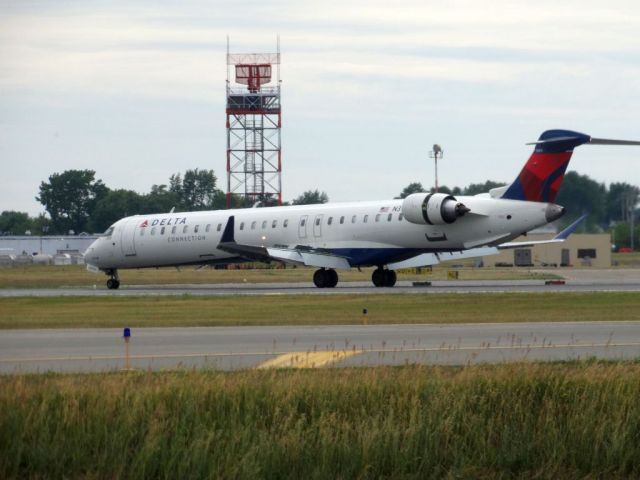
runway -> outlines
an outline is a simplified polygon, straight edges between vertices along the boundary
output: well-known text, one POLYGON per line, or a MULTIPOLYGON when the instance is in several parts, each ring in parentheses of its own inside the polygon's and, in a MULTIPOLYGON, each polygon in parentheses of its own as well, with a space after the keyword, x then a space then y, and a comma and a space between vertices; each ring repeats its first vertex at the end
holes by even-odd
POLYGON ((549 284, 544 280, 460 280, 448 281, 430 280, 426 276, 422 282, 400 281, 392 288, 376 288, 369 281, 349 282, 340 282, 336 288, 326 289, 316 288, 312 282, 284 283, 230 283, 206 284, 129 285, 123 284, 119 290, 108 290, 103 284, 91 287, 29 288, 8 288, 0 289, 0 297, 19 297, 94 296, 98 297, 137 296, 174 296, 189 295, 200 296, 255 295, 333 295, 356 294, 430 294, 463 293, 492 293, 597 292, 611 291, 616 292, 640 292, 640 269, 601 269, 593 270, 573 269, 531 270, 538 274, 551 273, 564 278, 564 285, 549 284))
POLYGON ((0 297, 45 297, 68 296, 110 297, 127 296, 171 296, 192 295, 196 296, 261 295, 336 295, 359 294, 427 294, 468 293, 504 293, 508 292, 519 293, 572 292, 640 292, 640 282, 601 282, 585 283, 568 281, 563 285, 546 285, 544 281, 536 280, 486 280, 484 281, 434 281, 427 285, 414 285, 410 282, 399 282, 394 288, 375 288, 368 282, 345 282, 332 289, 320 289, 309 283, 227 284, 157 285, 150 286, 126 285, 117 290, 108 290, 104 287, 96 288, 81 287, 0 289, 0 297))
MULTIPOLYGON (((544 323, 527 323, 426 325, 376 325, 249 327, 170 328, 149 328, 133 329, 130 344, 130 366, 135 369, 154 370, 182 368, 209 368, 229 370, 247 368, 398 365, 417 363, 439 364, 496 363, 513 361, 562 360, 581 359, 593 357, 607 359, 632 359, 640 357, 640 322, 598 322, 544 323)), ((9 330, 0 332, 0 373, 49 372, 99 372, 119 370, 125 367, 125 348, 121 329, 58 329, 54 330, 9 330)))

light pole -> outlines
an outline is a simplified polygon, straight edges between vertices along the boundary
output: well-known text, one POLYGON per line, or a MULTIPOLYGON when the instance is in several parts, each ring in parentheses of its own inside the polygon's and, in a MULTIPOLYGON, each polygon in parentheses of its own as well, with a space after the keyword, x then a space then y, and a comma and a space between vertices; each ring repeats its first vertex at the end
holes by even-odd
POLYGON ((432 149, 429 153, 429 158, 433 158, 435 163, 435 192, 437 193, 439 188, 438 181, 438 171, 437 166, 438 158, 442 158, 444 153, 440 145, 434 144, 432 149))
POLYGON ((634 226, 635 214, 635 206, 636 200, 635 195, 629 193, 629 200, 630 198, 629 204, 630 226, 630 246, 632 253, 634 250, 634 233, 635 224, 634 226))

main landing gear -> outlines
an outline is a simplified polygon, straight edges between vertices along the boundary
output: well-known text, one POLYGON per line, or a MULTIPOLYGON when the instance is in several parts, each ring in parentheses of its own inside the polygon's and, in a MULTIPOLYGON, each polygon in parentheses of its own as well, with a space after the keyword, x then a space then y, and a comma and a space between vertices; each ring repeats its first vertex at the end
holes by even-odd
POLYGON ((114 270, 108 270, 104 272, 111 277, 107 280, 106 284, 108 289, 118 289, 120 285, 120 283, 118 273, 116 269, 112 269, 114 270))
POLYGON ((397 279, 396 272, 392 270, 384 270, 381 266, 372 272, 372 281, 375 287, 393 287, 395 284, 397 279))
POLYGON ((338 275, 336 271, 332 269, 327 269, 323 268, 318 270, 314 273, 313 280, 316 287, 321 288, 333 288, 337 285, 338 281, 338 275))

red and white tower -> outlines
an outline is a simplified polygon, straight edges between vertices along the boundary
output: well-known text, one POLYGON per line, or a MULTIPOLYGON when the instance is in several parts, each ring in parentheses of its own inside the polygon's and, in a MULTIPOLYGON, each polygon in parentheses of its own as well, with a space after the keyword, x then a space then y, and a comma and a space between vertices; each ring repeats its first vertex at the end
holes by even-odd
POLYGON ((227 131, 227 183, 226 204, 229 209, 232 204, 232 196, 237 195, 247 202, 253 203, 260 201, 266 204, 282 205, 281 182, 282 163, 281 154, 281 113, 280 90, 280 53, 278 40, 277 53, 231 54, 227 43, 226 127, 227 131), (274 79, 275 85, 266 87, 274 79))

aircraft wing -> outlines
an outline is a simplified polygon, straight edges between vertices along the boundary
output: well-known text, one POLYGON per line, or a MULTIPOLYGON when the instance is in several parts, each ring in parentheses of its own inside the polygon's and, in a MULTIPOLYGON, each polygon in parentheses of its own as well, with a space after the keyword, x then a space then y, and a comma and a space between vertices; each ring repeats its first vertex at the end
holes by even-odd
POLYGON ((347 269, 352 268, 347 259, 318 249, 304 248, 278 248, 257 246, 240 244, 235 241, 234 230, 235 221, 234 216, 230 216, 222 236, 219 244, 217 248, 226 252, 251 260, 268 262, 276 260, 286 263, 298 265, 312 266, 322 268, 347 269))
POLYGON ((424 253, 403 261, 388 264, 387 267, 392 270, 396 270, 406 268, 415 268, 435 265, 442 262, 467 259, 492 255, 499 253, 497 247, 481 247, 461 251, 432 253, 424 253))
POLYGON ((501 244, 496 247, 499 249, 506 249, 521 248, 538 245, 556 243, 565 241, 568 236, 572 234, 581 223, 586 219, 587 215, 584 214, 562 231, 556 235, 553 239, 547 240, 523 242, 509 242, 501 244))
MULTIPOLYGON (((536 245, 547 244, 562 242, 575 231, 578 226, 584 221, 587 215, 585 214, 559 233, 552 239, 548 240, 524 242, 509 242, 500 244, 495 247, 478 247, 460 251, 432 253, 424 253, 403 261, 388 264, 388 268, 392 270, 430 266, 438 264, 442 262, 460 260, 481 257, 498 254, 502 249, 522 248, 536 245)), ((486 239, 482 243, 487 243, 494 239, 486 239)))

